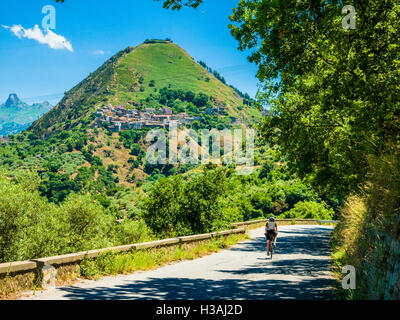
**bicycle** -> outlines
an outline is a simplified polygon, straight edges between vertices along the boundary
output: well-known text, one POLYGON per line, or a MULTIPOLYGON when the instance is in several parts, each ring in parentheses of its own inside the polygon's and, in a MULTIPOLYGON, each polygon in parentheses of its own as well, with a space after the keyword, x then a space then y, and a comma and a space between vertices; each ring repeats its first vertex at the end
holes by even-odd
MULTIPOLYGON (((266 236, 267 245, 268 247, 268 241, 270 241, 269 250, 269 251, 271 258, 272 259, 274 251, 274 240, 272 236, 272 239, 267 239, 269 238, 267 234, 266 236)), ((268 250, 267 253, 268 255, 268 250)))
POLYGON ((272 259, 274 251, 274 245, 273 240, 270 240, 270 245, 269 249, 271 258, 272 259))

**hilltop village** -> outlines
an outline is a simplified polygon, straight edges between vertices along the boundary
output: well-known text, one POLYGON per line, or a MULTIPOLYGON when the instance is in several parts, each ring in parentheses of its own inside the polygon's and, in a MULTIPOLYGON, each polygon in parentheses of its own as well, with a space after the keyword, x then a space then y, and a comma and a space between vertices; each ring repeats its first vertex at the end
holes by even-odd
POLYGON ((106 106, 99 108, 95 114, 96 116, 95 123, 98 127, 107 126, 111 131, 118 132, 122 130, 149 128, 166 128, 172 125, 179 127, 192 125, 194 121, 201 120, 201 117, 195 117, 185 113, 174 114, 170 108, 165 107, 157 111, 153 108, 145 108, 144 110, 130 109, 123 105, 113 106, 109 104, 106 106))

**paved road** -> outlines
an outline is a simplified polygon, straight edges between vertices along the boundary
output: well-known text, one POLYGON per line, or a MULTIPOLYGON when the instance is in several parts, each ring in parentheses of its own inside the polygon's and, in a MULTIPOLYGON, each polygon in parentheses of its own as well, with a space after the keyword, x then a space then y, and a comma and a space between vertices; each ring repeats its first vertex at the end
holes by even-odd
POLYGON ((329 240, 332 228, 324 226, 283 226, 279 228, 278 246, 272 261, 266 257, 263 229, 257 229, 250 231, 251 238, 233 247, 199 259, 181 262, 165 266, 152 271, 140 272, 125 276, 107 277, 97 281, 86 281, 80 282, 70 287, 62 287, 40 292, 24 298, 41 300, 58 299, 86 300, 131 299, 163 299, 172 300, 179 299, 190 300, 239 299, 265 300, 276 299, 331 299, 330 287, 334 284, 329 268, 330 260, 329 240))

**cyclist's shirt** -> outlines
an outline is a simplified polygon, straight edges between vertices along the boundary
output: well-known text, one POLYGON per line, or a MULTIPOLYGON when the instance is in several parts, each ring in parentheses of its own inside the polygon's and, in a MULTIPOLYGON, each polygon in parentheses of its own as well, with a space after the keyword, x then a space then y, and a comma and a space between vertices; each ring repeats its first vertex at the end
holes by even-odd
POLYGON ((269 221, 266 225, 267 230, 268 232, 273 231, 277 230, 276 229, 277 224, 274 222, 269 221))
POLYGON ((271 222, 271 221, 266 224, 267 233, 265 235, 268 241, 269 240, 273 240, 276 235, 277 235, 276 230, 277 224, 275 222, 271 222))

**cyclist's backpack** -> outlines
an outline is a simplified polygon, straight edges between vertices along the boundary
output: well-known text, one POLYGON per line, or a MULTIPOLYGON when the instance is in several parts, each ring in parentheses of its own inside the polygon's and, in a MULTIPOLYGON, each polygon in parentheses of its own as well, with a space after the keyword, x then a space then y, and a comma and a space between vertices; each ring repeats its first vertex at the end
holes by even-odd
POLYGON ((276 224, 275 222, 271 222, 271 221, 267 223, 267 231, 271 231, 275 230, 276 224))

